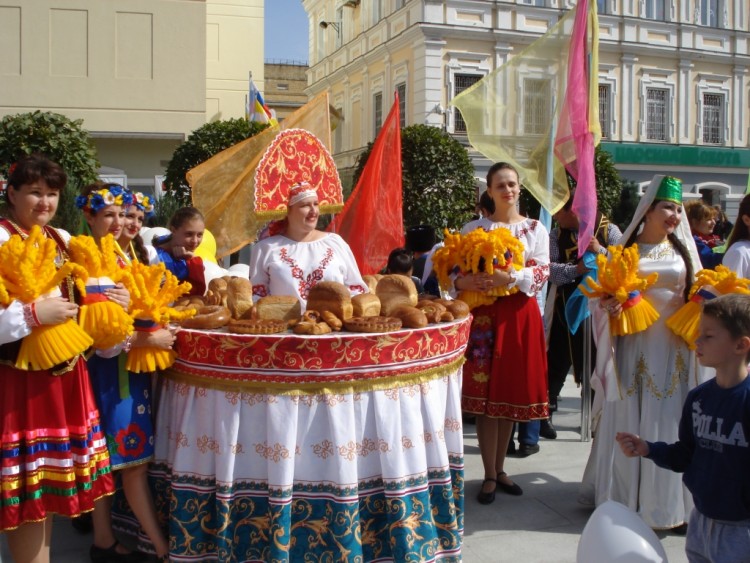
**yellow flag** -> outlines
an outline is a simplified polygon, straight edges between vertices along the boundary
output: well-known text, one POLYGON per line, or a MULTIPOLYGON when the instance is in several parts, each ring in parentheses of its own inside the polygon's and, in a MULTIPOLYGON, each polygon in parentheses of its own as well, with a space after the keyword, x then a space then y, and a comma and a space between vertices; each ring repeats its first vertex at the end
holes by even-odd
POLYGON ((191 187, 193 205, 203 213, 206 221, 206 228, 212 232, 216 240, 216 252, 218 257, 223 257, 254 241, 260 226, 254 212, 255 182, 255 171, 266 149, 281 130, 295 128, 304 129, 312 133, 325 144, 330 152, 331 143, 328 95, 325 91, 287 117, 280 126, 273 126, 221 152, 187 172, 187 181, 191 187))
MULTIPOLYGON (((509 162, 518 170, 522 184, 552 215, 560 209, 569 196, 567 180, 563 165, 551 155, 561 106, 565 97, 568 56, 576 10, 571 10, 543 36, 514 56, 506 63, 454 98, 451 104, 458 108, 466 124, 467 136, 472 146, 493 162, 509 162), (548 177, 553 179, 549 186, 548 177), (547 169, 552 166, 551 175, 547 169)), ((597 103, 592 103, 593 120, 598 128, 597 103)), ((593 95, 598 97, 596 82, 593 82, 593 95)))

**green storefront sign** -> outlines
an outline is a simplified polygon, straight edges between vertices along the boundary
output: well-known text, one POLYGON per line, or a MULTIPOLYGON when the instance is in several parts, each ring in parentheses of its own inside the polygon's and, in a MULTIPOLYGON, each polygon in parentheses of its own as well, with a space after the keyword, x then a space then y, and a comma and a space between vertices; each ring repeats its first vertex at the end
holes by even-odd
POLYGON ((614 162, 618 164, 640 164, 680 166, 750 168, 750 149, 728 148, 697 146, 687 146, 623 143, 610 143, 602 142, 601 148, 612 154, 614 162))

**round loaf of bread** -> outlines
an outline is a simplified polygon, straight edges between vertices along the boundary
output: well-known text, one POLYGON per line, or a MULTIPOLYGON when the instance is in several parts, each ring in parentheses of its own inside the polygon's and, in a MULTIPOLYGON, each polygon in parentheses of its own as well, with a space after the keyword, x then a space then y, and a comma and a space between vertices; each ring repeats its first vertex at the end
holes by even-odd
POLYGON ((393 313, 394 317, 399 318, 402 322, 403 327, 408 328, 422 328, 428 326, 428 319, 425 312, 415 307, 409 306, 400 306, 393 313))
POLYGON ((418 296, 415 284, 410 277, 396 274, 382 276, 377 285, 376 293, 381 302, 381 314, 387 316, 393 316, 392 313, 398 308, 404 306, 415 307, 418 301, 418 296))
POLYGON ((307 300, 307 308, 321 312, 325 311, 329 311, 335 315, 340 319, 345 320, 353 316, 353 309, 349 290, 342 283, 331 281, 322 281, 311 288, 307 300))
POLYGON ((447 311, 451 313, 455 319, 459 319, 464 318, 470 314, 470 309, 468 305, 463 301, 459 299, 451 300, 439 299, 438 302, 446 307, 447 311))

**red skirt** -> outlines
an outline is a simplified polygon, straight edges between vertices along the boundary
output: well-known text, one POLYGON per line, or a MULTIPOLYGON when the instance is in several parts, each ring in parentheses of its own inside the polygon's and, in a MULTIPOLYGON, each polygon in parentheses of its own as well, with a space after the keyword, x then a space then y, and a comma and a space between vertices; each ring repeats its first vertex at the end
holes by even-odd
POLYGON ((99 417, 91 390, 85 361, 80 357, 72 370, 62 375, 54 376, 47 371, 21 371, 7 365, 0 365, 0 413, 2 420, 0 439, 0 458, 2 473, 2 487, 0 499, 0 530, 12 530, 25 523, 42 521, 53 513, 68 516, 75 516, 93 509, 95 500, 114 491, 105 439, 99 424, 99 417))
POLYGON ((519 292, 496 300, 493 304, 479 307, 472 311, 473 319, 463 372, 462 406, 463 412, 518 421, 527 421, 549 417, 548 400, 546 350, 543 322, 536 299, 519 292))

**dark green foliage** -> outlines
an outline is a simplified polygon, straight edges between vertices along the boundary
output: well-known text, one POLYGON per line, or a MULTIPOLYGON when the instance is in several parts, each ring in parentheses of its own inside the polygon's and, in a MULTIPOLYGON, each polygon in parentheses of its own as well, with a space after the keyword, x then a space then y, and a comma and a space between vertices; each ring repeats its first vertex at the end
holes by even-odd
POLYGON ((638 191, 638 183, 627 180, 622 183, 623 187, 620 199, 612 212, 611 218, 614 223, 618 225, 623 233, 632 219, 639 202, 638 191))
POLYGON ((185 142, 176 149, 167 167, 164 184, 170 195, 178 200, 181 205, 191 205, 190 188, 186 180, 186 175, 189 170, 220 152, 258 133, 269 126, 268 125, 237 118, 228 120, 208 123, 193 131, 185 142))
POLYGON ((99 163, 87 131, 81 128, 82 120, 73 121, 63 115, 47 112, 37 112, 5 116, 0 123, 0 174, 6 177, 9 166, 23 156, 37 152, 42 153, 62 166, 68 176, 68 184, 62 196, 53 224, 76 234, 81 218, 80 212, 75 206, 75 198, 80 188, 96 180, 99 163))
MULTIPOLYGON (((476 193, 473 165, 465 148, 457 141, 440 129, 424 125, 413 125, 403 129, 401 133, 402 149, 403 215, 405 228, 422 224, 429 224, 435 227, 440 239, 444 228, 459 228, 474 216, 476 193)), ((374 144, 370 143, 358 160, 354 177, 354 186, 358 180, 374 144)))
POLYGON ((168 192, 155 201, 154 208, 154 216, 148 220, 148 227, 167 227, 171 218, 177 210, 183 206, 179 199, 172 194, 168 192))
MULTIPOLYGON (((595 150, 595 171, 598 208, 605 216, 610 216, 620 200, 623 184, 619 173, 615 167, 611 154, 597 146, 595 150)), ((540 205, 528 191, 524 190, 521 195, 520 207, 523 214, 536 218, 539 217, 540 205)), ((571 189, 576 187, 576 181, 568 174, 568 184, 571 189)))

